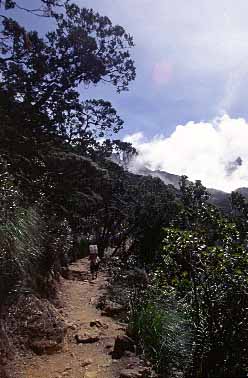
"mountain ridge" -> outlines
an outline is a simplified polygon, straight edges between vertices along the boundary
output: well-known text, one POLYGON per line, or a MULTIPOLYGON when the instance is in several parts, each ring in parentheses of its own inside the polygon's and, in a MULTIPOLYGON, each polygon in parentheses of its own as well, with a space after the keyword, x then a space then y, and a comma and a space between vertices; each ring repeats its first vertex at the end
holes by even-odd
MULTIPOLYGON (((179 189, 179 182, 181 176, 164 171, 160 170, 152 170, 144 166, 139 168, 135 168, 135 172, 134 173, 146 176, 158 177, 167 185, 171 185, 178 189, 179 189)), ((230 212, 231 210, 230 198, 231 194, 227 192, 213 188, 207 188, 207 190, 210 195, 209 202, 214 205, 222 209, 223 211, 230 212)), ((238 188, 233 192, 237 192, 241 194, 246 198, 248 198, 248 188, 242 187, 243 188, 238 188)))

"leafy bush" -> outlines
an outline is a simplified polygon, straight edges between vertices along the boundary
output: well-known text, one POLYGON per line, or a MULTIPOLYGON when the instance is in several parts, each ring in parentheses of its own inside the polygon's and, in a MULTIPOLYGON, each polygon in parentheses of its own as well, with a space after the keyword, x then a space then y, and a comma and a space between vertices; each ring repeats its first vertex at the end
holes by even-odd
POLYGON ((167 229, 165 233, 162 262, 157 274, 157 279, 162 286, 175 290, 178 299, 189 303, 189 314, 191 318, 194 338, 192 365, 188 373, 188 377, 243 377, 248 368, 247 349, 248 329, 247 325, 248 315, 248 297, 247 292, 248 288, 247 271, 248 256, 247 251, 232 238, 232 234, 228 233, 223 239, 221 246, 208 246, 204 237, 198 236, 196 232, 167 229))
POLYGON ((40 268, 44 276, 46 275, 46 272, 50 272, 54 275, 57 276, 61 269, 61 267, 67 267, 70 260, 70 254, 73 244, 71 229, 66 219, 62 220, 52 218, 48 220, 47 219, 45 229, 46 236, 44 239, 44 252, 43 254, 40 268))

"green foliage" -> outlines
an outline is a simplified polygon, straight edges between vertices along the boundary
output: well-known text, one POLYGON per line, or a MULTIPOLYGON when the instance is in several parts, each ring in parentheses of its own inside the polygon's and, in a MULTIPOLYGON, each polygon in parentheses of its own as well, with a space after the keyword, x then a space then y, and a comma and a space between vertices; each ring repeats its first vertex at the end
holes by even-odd
MULTIPOLYGON (((102 254, 105 248, 111 244, 115 249, 115 254, 122 250, 124 251, 122 258, 126 258, 131 254, 139 255, 140 259, 145 263, 151 263, 156 255, 156 251, 162 239, 162 227, 169 224, 177 210, 173 191, 166 186, 161 180, 150 177, 145 177, 132 174, 126 171, 121 167, 110 161, 106 161, 102 164, 107 173, 106 182, 102 196, 104 205, 96 210, 95 216, 88 219, 90 225, 99 246, 100 253, 102 254)), ((131 146, 127 146, 129 152, 131 146)))
POLYGON ((149 293, 145 300, 137 299, 130 322, 130 327, 135 336, 139 340, 139 345, 142 351, 153 363, 157 371, 163 377, 167 377, 172 369, 181 370, 185 370, 190 365, 191 359, 191 351, 192 345, 190 324, 187 318, 185 310, 178 305, 175 305, 175 298, 167 296, 156 293, 149 293))
POLYGON ((39 271, 39 265, 42 259, 43 247, 43 230, 42 223, 37 213, 31 209, 30 210, 26 210, 19 208, 16 212, 14 220, 0 225, 0 248, 1 252, 0 257, 0 290, 1 304, 9 294, 20 287, 24 288, 29 287, 34 284, 35 276, 39 271))
POLYGON ((136 298, 133 314, 132 325, 145 353, 155 362, 159 372, 163 374, 171 374, 171 367, 181 370, 186 378, 229 378, 233 377, 238 378, 245 377, 248 369, 247 348, 248 330, 247 324, 248 316, 248 277, 247 270, 248 260, 247 245, 244 231, 247 220, 245 213, 246 203, 240 196, 233 197, 233 207, 236 206, 236 213, 229 216, 224 215, 216 208, 207 203, 208 196, 206 190, 200 182, 190 183, 183 177, 181 183, 181 203, 177 207, 174 218, 169 226, 163 228, 160 244, 149 265, 150 271, 150 281, 149 290, 136 298), (179 332, 178 326, 183 325, 179 332), (171 339, 168 335, 175 335, 171 339), (183 340, 188 340, 186 345, 183 340), (174 351, 180 351, 179 355, 174 351), (180 349, 179 345, 185 346, 180 349), (169 356, 167 360, 164 355, 169 356), (184 365, 183 360, 187 361, 184 365))
MULTIPOLYGON (((10 171, 18 182, 23 193, 35 202, 40 199, 47 184, 45 179, 49 173, 48 156, 52 159, 54 154, 62 154, 71 161, 70 153, 93 158, 109 156, 119 141, 111 141, 111 136, 119 131, 123 123, 110 102, 96 99, 81 101, 78 90, 79 85, 96 84, 104 80, 116 87, 117 91, 126 90, 130 81, 135 78, 135 68, 129 51, 133 46, 132 39, 121 26, 113 26, 110 20, 89 9, 82 9, 68 1, 52 1, 42 1, 46 6, 63 5, 63 12, 57 13, 59 8, 51 13, 56 28, 42 38, 34 31, 29 32, 16 21, 8 17, 8 12, 2 15, 2 34, 0 58, 1 81, 0 94, 1 129, 0 134, 0 152, 8 162, 10 171), (98 140, 99 136, 109 140, 102 147, 98 140)), ((89 196, 88 184, 85 194, 83 185, 79 192, 89 196)), ((90 184, 94 182, 93 176, 90 184)))
POLYGON ((81 239, 79 243, 80 253, 81 257, 86 257, 88 255, 89 251, 89 241, 85 239, 81 239))
POLYGON ((248 365, 246 349, 246 342, 248 334, 248 329, 246 325, 248 314, 247 306, 248 302, 247 294, 248 284, 247 268, 248 258, 247 252, 231 238, 229 233, 221 246, 209 247, 203 237, 189 231, 182 231, 167 229, 165 233, 162 261, 158 276, 161 283, 166 287, 172 287, 177 292, 177 297, 188 302, 191 306, 190 310, 196 342, 193 350, 194 356, 191 371, 194 376, 205 377, 208 371, 209 377, 223 377, 240 376, 244 372, 248 365))
MULTIPOLYGON (((188 377, 241 377, 245 374, 248 364, 246 349, 246 342, 248 335, 248 329, 246 325, 248 314, 248 299, 247 295, 248 283, 247 267, 248 257, 246 246, 242 243, 242 239, 239 232, 239 226, 234 220, 222 215, 219 211, 201 200, 197 200, 199 191, 199 183, 195 187, 191 183, 189 192, 186 185, 183 191, 183 200, 185 204, 174 224, 180 228, 168 228, 164 230, 164 237, 159 266, 156 272, 156 284, 165 289, 175 291, 177 299, 190 304, 189 313, 191 317, 195 341, 194 343, 192 365, 188 372, 188 377), (194 213, 193 217, 187 216, 190 212, 194 213)), ((201 187, 200 193, 204 195, 204 191, 201 187)))
POLYGON ((6 0, 5 3, 5 7, 6 11, 8 9, 13 9, 15 6, 15 2, 12 0, 6 0))
POLYGON ((131 192, 134 203, 134 207, 133 211, 129 211, 129 222, 132 228, 131 232, 131 236, 133 243, 131 247, 131 251, 140 255, 141 260, 146 264, 151 264, 157 259, 157 252, 163 237, 162 232, 162 227, 169 225, 171 220, 174 218, 178 211, 177 204, 173 190, 165 186, 161 180, 157 178, 147 177, 139 177, 130 177, 131 181, 131 192))
MULTIPOLYGON (((78 240, 85 234, 93 234, 87 225, 88 219, 94 219, 97 211, 104 208, 103 204, 111 191, 112 182, 102 165, 105 158, 110 156, 114 151, 131 153, 135 150, 128 144, 111 138, 122 128, 123 122, 109 101, 101 99, 80 100, 79 85, 84 87, 102 82, 107 82, 116 88, 117 92, 128 89, 128 85, 135 77, 135 68, 129 52, 133 45, 132 37, 119 25, 113 25, 109 19, 90 9, 80 8, 68 0, 41 0, 36 9, 23 8, 16 1, 6 1, 1 9, 0 70, 0 111, 1 115, 0 148, 1 163, 0 210, 2 254, 0 275, 2 295, 6 295, 17 287, 26 287, 38 289, 38 281, 45 284, 49 277, 58 275, 63 265, 80 256, 78 249, 78 240), (27 12, 31 16, 51 17, 51 30, 41 37, 37 31, 30 31, 16 19, 9 17, 11 8, 15 8, 15 12, 27 12), (104 144, 99 142, 99 138, 105 138, 104 144)), ((110 199, 108 205, 113 208, 110 199)))
POLYGON ((248 220, 247 222, 248 214, 248 204, 246 199, 238 192, 232 192, 231 195, 230 202, 231 200, 232 213, 232 217, 236 224, 238 228, 240 235, 241 241, 243 244, 247 244, 248 234, 248 220))
POLYGON ((4 302, 9 294, 21 290, 41 290, 50 278, 58 275, 62 266, 79 257, 86 247, 81 238, 96 238, 101 256, 110 244, 115 248, 114 253, 122 252, 122 261, 134 254, 136 262, 149 268, 152 288, 142 292, 132 309, 132 325, 143 352, 151 358, 160 373, 165 375, 172 366, 186 370, 185 376, 193 378, 244 377, 248 367, 246 343, 248 339, 247 214, 247 201, 237 193, 231 194, 232 214, 225 216, 208 202, 209 195, 201 182, 190 183, 184 175, 180 183, 180 193, 166 186, 158 179, 130 174, 125 168, 136 151, 131 145, 115 139, 115 135, 122 128, 123 122, 109 101, 101 99, 81 100, 78 88, 105 82, 111 84, 119 92, 127 90, 129 84, 135 77, 135 67, 130 55, 134 40, 121 26, 112 24, 110 20, 91 9, 81 8, 67 0, 41 0, 42 7, 35 10, 22 8, 14 1, 5 1, 1 11, 0 67, 0 251, 0 302, 4 302), (13 9, 52 18, 54 28, 42 37, 35 31, 29 31, 16 20, 9 17, 9 11, 13 9), (113 153, 120 166, 108 160, 113 153))

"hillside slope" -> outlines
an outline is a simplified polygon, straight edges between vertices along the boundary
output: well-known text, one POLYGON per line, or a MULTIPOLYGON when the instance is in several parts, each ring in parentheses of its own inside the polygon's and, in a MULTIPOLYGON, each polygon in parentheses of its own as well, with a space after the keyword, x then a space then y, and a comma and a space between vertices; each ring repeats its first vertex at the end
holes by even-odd
MULTIPOLYGON (((160 178, 166 185, 171 185, 178 189, 179 189, 180 176, 163 171, 157 170, 153 171, 145 167, 143 167, 134 172, 141 175, 156 177, 160 178)), ((230 202, 230 193, 219 190, 212 188, 207 188, 208 192, 210 196, 209 202, 227 212, 231 211, 230 202)), ((248 188, 239 188, 234 191, 241 193, 245 198, 248 198, 248 188)))

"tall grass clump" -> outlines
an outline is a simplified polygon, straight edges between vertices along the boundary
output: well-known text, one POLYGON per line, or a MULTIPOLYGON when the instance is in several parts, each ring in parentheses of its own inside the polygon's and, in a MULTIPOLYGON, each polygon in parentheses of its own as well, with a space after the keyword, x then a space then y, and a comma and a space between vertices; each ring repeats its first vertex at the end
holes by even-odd
POLYGON ((142 353, 148 357, 161 377, 168 377, 175 370, 181 371, 191 364, 191 350, 192 346, 191 331, 189 321, 182 306, 176 305, 167 300, 163 299, 160 295, 152 293, 147 293, 144 299, 135 302, 136 304, 133 308, 129 326, 134 336, 138 342, 142 353))
POLYGON ((44 251, 43 246, 43 241, 42 222, 37 212, 33 209, 29 209, 27 210, 18 208, 16 211, 15 217, 5 223, 0 224, 0 294, 1 304, 6 299, 8 295, 22 288, 27 288, 31 286, 39 269, 39 265, 44 251))
POLYGON ((58 278, 61 271, 61 267, 67 265, 69 261, 69 255, 72 248, 72 232, 67 220, 47 212, 46 203, 42 198, 38 201, 29 204, 28 198, 24 197, 12 175, 8 171, 8 165, 0 156, 0 302, 2 305, 11 294, 23 291, 33 291, 40 294, 48 294, 49 287, 51 282, 54 278, 58 278))

